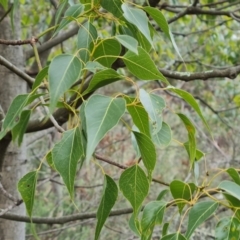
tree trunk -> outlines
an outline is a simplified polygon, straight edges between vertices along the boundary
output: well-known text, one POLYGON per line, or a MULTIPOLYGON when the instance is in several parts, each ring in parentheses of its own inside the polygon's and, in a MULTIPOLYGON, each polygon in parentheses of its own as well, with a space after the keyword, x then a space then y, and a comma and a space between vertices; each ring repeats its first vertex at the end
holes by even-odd
MULTIPOLYGON (((20 149, 14 143, 9 145, 4 157, 4 161, 2 165, 1 178, 1 182, 6 191, 11 194, 17 199, 20 197, 17 191, 17 181, 24 175, 26 167, 26 150, 24 141, 20 149)), ((26 83, 12 72, 3 66, 0 65, 0 104, 5 113, 6 113, 13 99, 19 94, 26 93, 27 89, 26 83)), ((0 240, 25 240, 25 224, 23 223, 0 219, 0 240)), ((14 32, 13 32, 10 21, 10 17, 8 15, 0 24, 0 39, 11 40, 17 40, 21 38, 21 28, 19 11, 16 8, 14 15, 14 32)), ((23 69, 24 60, 22 46, 12 46, 0 45, 0 54, 19 68, 23 69)), ((11 200, 6 197, 0 192, 0 209, 5 209, 14 204, 11 200)), ((25 215, 25 206, 22 204, 11 211, 16 214, 25 215)), ((0 7, 0 17, 4 15, 4 10, 0 7)))

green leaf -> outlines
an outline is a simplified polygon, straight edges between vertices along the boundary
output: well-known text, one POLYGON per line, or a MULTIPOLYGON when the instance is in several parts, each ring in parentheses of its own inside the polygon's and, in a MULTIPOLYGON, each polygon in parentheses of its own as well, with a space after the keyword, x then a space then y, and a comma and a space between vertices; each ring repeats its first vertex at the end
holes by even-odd
POLYGON ((234 182, 229 181, 225 180, 221 182, 218 186, 218 188, 225 191, 226 192, 239 200, 240 200, 240 186, 234 182))
POLYGON ((165 223, 164 224, 162 228, 162 236, 168 235, 167 234, 169 226, 169 223, 167 222, 165 223))
POLYGON ((40 85, 46 76, 47 76, 48 72, 48 66, 44 68, 37 74, 37 75, 33 84, 32 89, 33 90, 40 86, 40 85))
POLYGON ((127 103, 127 109, 132 118, 133 122, 136 126, 140 132, 150 137, 149 120, 148 115, 142 104, 139 102, 137 102, 135 98, 125 97, 125 99, 127 103))
POLYGON ((135 165, 125 170, 121 175, 119 181, 119 185, 120 189, 125 197, 131 204, 133 208, 135 216, 136 216, 144 200, 148 193, 149 187, 149 182, 147 177, 143 170, 137 165, 135 165))
POLYGON ((157 146, 158 147, 163 148, 168 146, 172 139, 172 134, 171 129, 167 123, 163 122, 162 121, 162 126, 159 132, 158 132, 152 136, 153 143, 154 142, 157 146))
POLYGON ((55 171, 57 171, 54 165, 52 157, 52 152, 49 152, 46 156, 46 160, 49 166, 55 171))
POLYGON ((149 54, 142 48, 138 46, 138 54, 132 53, 134 52, 129 51, 124 55, 123 60, 127 67, 130 72, 134 75, 141 80, 160 80, 168 84, 168 82, 165 77, 161 74, 155 65, 149 54))
POLYGON ((56 25, 58 24, 61 17, 63 13, 63 12, 67 6, 68 4, 68 0, 65 0, 61 1, 61 2, 58 7, 55 15, 55 25, 56 25))
POLYGON ((95 240, 97 240, 98 239, 102 228, 110 212, 116 201, 118 194, 118 188, 116 184, 113 180, 112 178, 107 175, 105 175, 104 192, 102 197, 101 202, 98 208, 97 215, 97 224, 95 232, 95 240))
POLYGON ((112 1, 106 0, 101 0, 101 3, 100 1, 101 6, 109 12, 112 13, 115 17, 120 18, 121 18, 121 17, 123 13, 123 12, 121 8, 122 2, 121 0, 110 0, 112 1))
POLYGON ((35 191, 36 187, 37 177, 38 171, 33 171, 28 173, 21 178, 18 183, 18 189, 25 204, 27 212, 30 218, 31 218, 32 214, 32 208, 33 210, 35 191))
POLYGON ((133 132, 137 142, 141 155, 144 165, 147 169, 149 173, 149 177, 151 177, 151 174, 154 169, 156 162, 156 150, 154 145, 151 139, 147 136, 145 134, 134 131, 135 132, 133 132))
POLYGON ((183 60, 183 59, 180 53, 173 36, 170 30, 167 22, 164 16, 160 10, 159 9, 147 6, 148 7, 144 7, 144 10, 151 16, 161 29, 167 36, 172 43, 175 50, 181 59, 183 60))
POLYGON ((188 140, 189 138, 188 145, 188 151, 190 159, 191 165, 192 167, 194 164, 194 163, 196 155, 196 143, 195 132, 195 128, 191 121, 183 114, 179 113, 177 114, 183 122, 187 131, 188 131, 188 140))
POLYGON ((96 90, 102 87, 117 81, 121 80, 123 77, 114 70, 112 69, 106 69, 96 73, 91 80, 89 85, 87 89, 83 92, 83 95, 87 94, 96 90))
POLYGON ((14 142, 17 138, 18 136, 18 145, 20 146, 22 142, 24 134, 27 128, 28 122, 30 118, 31 112, 31 110, 23 110, 21 114, 20 119, 17 125, 14 126, 12 130, 12 139, 14 142))
POLYGON ((118 98, 113 98, 100 95, 95 95, 90 97, 86 105, 85 109, 87 136, 88 141, 87 145, 86 160, 87 162, 89 160, 97 145, 107 132, 113 128, 118 122, 124 113, 125 111, 125 103, 124 99, 118 98))
POLYGON ((8 131, 9 131, 15 126, 19 123, 21 112, 27 103, 28 101, 29 96, 28 94, 24 94, 22 95, 18 95, 12 102, 4 119, 2 127, 2 131, 0 133, 0 139, 2 139, 8 131))
POLYGON ((181 233, 177 232, 175 233, 171 233, 173 234, 166 235, 161 238, 161 240, 186 240, 188 239, 184 237, 181 233))
POLYGON ((113 39, 104 39, 106 40, 101 40, 96 46, 94 51, 92 55, 94 59, 104 66, 110 68, 112 68, 111 67, 113 63, 117 58, 120 54, 121 50, 121 46, 117 40, 113 39))
POLYGON ((211 133, 210 127, 208 125, 204 117, 205 116, 203 116, 198 104, 194 98, 191 94, 183 90, 175 88, 171 86, 166 87, 171 91, 174 92, 185 100, 197 113, 202 120, 204 124, 210 133, 211 133))
POLYGON ((90 43, 95 41, 96 40, 98 36, 96 28, 88 21, 82 25, 80 26, 77 39, 78 39, 77 45, 79 54, 81 60, 85 63, 89 61, 90 53, 89 46, 90 48, 90 43))
POLYGON ((231 195, 230 195, 227 193, 223 193, 224 196, 227 200, 230 205, 231 206, 233 207, 231 209, 234 213, 236 218, 237 217, 239 221, 240 219, 240 210, 239 208, 240 204, 240 200, 239 200, 231 195))
POLYGON ((62 29, 67 25, 73 20, 74 20, 80 16, 84 11, 84 5, 83 5, 79 3, 80 4, 76 4, 69 7, 66 11, 64 15, 64 18, 60 23, 56 31, 53 36, 54 36, 62 29))
POLYGON ((148 24, 149 20, 146 14, 143 10, 130 7, 127 4, 123 3, 122 5, 122 9, 124 13, 123 15, 129 23, 130 23, 136 26, 147 39, 151 45, 153 45, 151 36, 148 24))
POLYGON ((235 170, 237 169, 232 168, 228 168, 230 169, 227 169, 227 172, 232 178, 235 182, 236 183, 239 185, 240 185, 240 178, 239 173, 235 170))
POLYGON ((166 206, 166 203, 162 201, 153 201, 149 203, 144 207, 142 218, 141 221, 142 238, 140 239, 147 239, 151 238, 155 225, 159 224, 159 226, 162 222, 163 217, 166 206))
POLYGON ((131 216, 129 220, 129 226, 132 231, 138 236, 140 237, 141 235, 139 228, 140 230, 140 224, 138 219, 136 218, 135 218, 134 214, 135 213, 131 214, 131 216))
POLYGON ((52 150, 52 160, 55 167, 61 176, 67 188, 72 199, 73 199, 74 193, 74 183, 77 167, 78 162, 83 155, 83 150, 81 147, 81 142, 82 142, 79 128, 75 128, 67 131, 63 133, 63 136, 61 140, 56 144, 52 150))
POLYGON ((232 217, 230 218, 222 218, 217 224, 215 234, 216 240, 236 240, 240 238, 240 221, 236 218, 232 217))
POLYGON ((6 12, 8 8, 8 0, 0 0, 0 3, 3 7, 6 12))
POLYGON ((82 64, 79 58, 74 55, 65 54, 57 56, 53 59, 49 67, 49 79, 50 101, 50 111, 52 112, 54 109, 59 99, 64 93, 66 91, 71 87, 73 83, 77 81, 80 77, 81 74, 82 64))
POLYGON ((88 61, 90 62, 87 62, 84 68, 85 69, 91 72, 95 73, 100 70, 103 70, 108 69, 99 63, 97 62, 88 61))
POLYGON ((199 202, 194 205, 191 209, 189 213, 188 225, 187 230, 185 235, 187 238, 191 238, 190 237, 196 228, 211 216, 216 210, 218 206, 218 204, 217 202, 207 201, 205 202, 199 202))
POLYGON ((169 189, 165 189, 163 190, 159 193, 159 194, 157 198, 158 201, 162 200, 162 199, 169 191, 169 189))
POLYGON ((129 50, 135 53, 136 54, 138 54, 138 43, 136 39, 130 36, 126 35, 116 35, 115 37, 119 42, 121 44, 129 50))
POLYGON ((179 213, 181 214, 183 209, 187 202, 191 200, 196 187, 194 184, 188 184, 178 180, 175 180, 170 183, 170 190, 173 197, 176 201, 177 207, 178 205, 179 213))
POLYGON ((148 114, 151 121, 150 122, 152 126, 153 130, 153 135, 159 132, 162 127, 162 112, 166 105, 165 106, 165 101, 159 96, 154 94, 150 94, 145 91, 144 89, 140 89, 139 93, 139 97, 141 102, 148 114))
MULTIPOLYGON (((201 150, 197 149, 196 150, 195 161, 198 161, 199 160, 205 155, 201 150)), ((189 142, 185 142, 184 145, 185 148, 190 158, 189 147, 189 142)), ((196 164, 196 163, 197 162, 193 163, 196 164)))

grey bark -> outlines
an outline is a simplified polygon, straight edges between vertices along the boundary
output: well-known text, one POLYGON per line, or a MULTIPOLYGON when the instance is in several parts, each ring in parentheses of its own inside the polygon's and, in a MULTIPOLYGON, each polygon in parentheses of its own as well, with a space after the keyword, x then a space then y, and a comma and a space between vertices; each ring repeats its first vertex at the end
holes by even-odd
MULTIPOLYGON (((25 173, 26 166, 25 143, 22 144, 21 148, 19 148, 15 145, 11 143, 8 147, 5 153, 1 173, 1 182, 6 191, 18 199, 19 195, 17 191, 17 182, 25 173)), ((27 88, 26 83, 15 74, 0 64, 0 104, 4 112, 6 113, 13 99, 18 95, 26 92, 27 88)), ((5 219, 0 219, 0 240, 25 240, 25 223, 3 220, 5 219)), ((20 21, 20 16, 17 8, 14 17, 15 32, 12 31, 9 17, 6 17, 0 24, 0 38, 7 40, 15 40, 20 39, 21 30, 20 21)), ((23 68, 24 59, 22 46, 12 46, 0 45, 0 54, 22 70, 23 68)), ((0 209, 5 209, 14 204, 11 200, 6 197, 0 192, 0 209)), ((11 213, 22 215, 25 215, 25 209, 23 204, 14 208, 11 213)), ((4 143, 0 142, 1 145, 0 150, 1 150, 0 155, 3 154, 4 143)), ((4 10, 0 7, 0 16, 3 16, 4 10)))

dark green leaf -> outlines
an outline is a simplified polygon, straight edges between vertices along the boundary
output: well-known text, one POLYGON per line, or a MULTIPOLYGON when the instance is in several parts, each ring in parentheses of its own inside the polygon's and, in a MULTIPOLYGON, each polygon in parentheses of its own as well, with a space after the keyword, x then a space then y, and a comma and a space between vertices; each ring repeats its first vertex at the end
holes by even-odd
POLYGON ((138 46, 138 54, 132 53, 134 52, 129 51, 124 55, 123 60, 130 72, 141 80, 158 80, 158 79, 168 84, 168 82, 165 78, 158 70, 151 58, 149 54, 142 48, 138 46))
POLYGON ((163 190, 162 190, 159 194, 157 198, 157 200, 162 200, 162 199, 169 191, 169 189, 165 189, 163 190))
POLYGON ((227 169, 227 172, 232 178, 235 182, 236 183, 239 185, 240 185, 240 178, 239 173, 235 170, 237 169, 232 168, 228 168, 230 169, 227 169))
POLYGON ((144 165, 147 169, 149 173, 149 177, 151 177, 151 174, 155 166, 156 162, 156 150, 154 145, 152 141, 149 137, 142 133, 137 132, 133 132, 137 142, 141 155, 144 165))
POLYGON ((97 213, 97 224, 95 232, 95 240, 97 240, 98 239, 102 228, 110 212, 116 201, 118 194, 118 188, 116 184, 112 179, 112 178, 107 175, 105 175, 104 191, 103 194, 100 205, 99 205, 97 213))
POLYGON ((35 191, 37 179, 37 175, 38 173, 37 171, 33 171, 28 173, 21 178, 18 183, 18 189, 25 204, 27 212, 30 218, 31 218, 32 214, 33 204, 34 206, 35 191))
POLYGON ((101 64, 106 67, 111 68, 111 67, 113 63, 117 58, 120 54, 121 50, 121 46, 117 40, 113 39, 104 39, 106 40, 102 40, 97 44, 93 53, 93 58, 101 64))
POLYGON ((27 128, 28 122, 30 118, 31 112, 30 110, 23 110, 21 114, 20 119, 17 125, 14 126, 12 130, 12 139, 14 142, 17 138, 18 136, 18 145, 20 146, 22 142, 24 134, 27 128))
POLYGON ((162 201, 153 201, 149 203, 144 207, 142 218, 141 221, 142 239, 150 239, 150 238, 152 235, 155 225, 161 224, 162 222, 163 217, 166 205, 166 203, 162 201))
POLYGON ((61 176, 68 190, 71 197, 72 199, 74 195, 74 183, 77 167, 78 162, 83 155, 84 151, 81 147, 81 141, 82 143, 81 134, 79 128, 75 128, 67 131, 63 133, 63 136, 61 140, 56 144, 52 150, 52 160, 55 167, 61 176))
POLYGON ((123 194, 126 198, 131 204, 133 208, 135 216, 136 216, 144 200, 148 193, 149 187, 149 182, 147 177, 143 170, 137 165, 135 165, 125 170, 121 175, 119 181, 119 187, 123 194))
POLYGON ((54 109, 59 99, 64 93, 66 91, 71 87, 73 83, 77 81, 80 77, 81 74, 82 64, 79 58, 74 55, 65 54, 57 56, 53 59, 49 67, 49 79, 50 101, 50 111, 52 112, 54 109))
POLYGON ((196 228, 200 225, 212 215, 216 210, 218 206, 218 204, 217 202, 207 201, 205 202, 199 202, 194 205, 191 209, 189 213, 189 216, 187 230, 185 235, 187 238, 191 238, 190 237, 196 228))
POLYGON ((162 228, 162 236, 163 236, 167 235, 169 226, 169 223, 168 222, 164 223, 164 224, 162 228))
POLYGON ((124 113, 125 111, 125 103, 124 99, 118 98, 113 98, 99 95, 95 95, 90 97, 86 105, 85 110, 86 121, 87 133, 87 140, 88 138, 86 157, 86 162, 90 159, 97 145, 107 132, 113 128, 118 122, 124 113))
POLYGON ((101 3, 100 1, 101 6, 109 12, 113 14, 115 17, 120 18, 122 16, 123 12, 121 8, 122 2, 121 0, 110 0, 112 1, 106 0, 101 0, 101 3))
POLYGON ((234 212, 235 216, 236 217, 237 217, 240 222, 240 210, 239 208, 240 204, 240 200, 239 200, 231 195, 227 194, 228 193, 223 193, 224 196, 227 200, 230 205, 231 206, 232 206, 231 210, 234 212))
POLYGON ((48 73, 48 67, 46 67, 42 69, 37 75, 33 84, 32 89, 33 90, 38 87, 39 87, 39 86, 47 75, 48 73))
POLYGON ((96 90, 102 87, 117 81, 121 80, 123 77, 114 70, 112 69, 106 69, 96 73, 91 80, 89 85, 87 89, 83 92, 83 95, 87 94, 96 90))
POLYGON ((81 25, 78 32, 78 41, 77 45, 79 54, 81 60, 85 63, 89 61, 90 52, 89 47, 90 47, 90 43, 95 41, 96 40, 98 36, 96 28, 88 21, 81 25))

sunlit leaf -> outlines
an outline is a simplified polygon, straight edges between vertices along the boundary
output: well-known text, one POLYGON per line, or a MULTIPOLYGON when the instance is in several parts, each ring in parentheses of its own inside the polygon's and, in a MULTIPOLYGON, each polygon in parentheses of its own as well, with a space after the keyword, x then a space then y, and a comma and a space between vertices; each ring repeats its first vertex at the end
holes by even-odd
POLYGON ((81 60, 85 63, 89 61, 90 53, 89 47, 91 42, 94 42, 97 38, 98 35, 97 32, 96 28, 88 21, 86 22, 80 26, 78 33, 78 40, 77 44, 79 55, 81 60))
POLYGON ((137 132, 133 132, 135 137, 141 154, 142 160, 149 173, 149 177, 150 177, 152 172, 154 169, 156 162, 156 152, 155 147, 152 141, 149 137, 142 133, 137 132))
POLYGON ((124 55, 123 60, 130 72, 141 80, 160 80, 168 84, 168 82, 165 78, 159 71, 155 65, 149 54, 142 48, 138 46, 138 55, 133 52, 129 51, 124 55))
POLYGON ((136 54, 138 54, 138 43, 136 39, 130 36, 126 35, 116 35, 115 37, 119 42, 120 43, 129 50, 135 53, 136 54))
POLYGON ((18 189, 25 204, 27 212, 30 218, 32 215, 32 211, 34 203, 35 193, 36 184, 37 180, 37 176, 38 172, 37 171, 33 171, 28 173, 21 178, 18 183, 18 189))
POLYGON ((216 210, 218 206, 218 202, 206 201, 204 202, 199 202, 194 205, 191 209, 189 213, 189 216, 187 229, 186 234, 185 233, 186 238, 190 238, 190 237, 196 228, 200 225, 212 215, 216 210))
POLYGON ((146 175, 142 169, 137 165, 135 165, 125 170, 121 175, 119 181, 119 185, 120 189, 125 197, 131 204, 133 208, 135 216, 136 216, 144 200, 148 193, 149 188, 149 184, 148 179, 146 175))
POLYGON ((51 63, 49 67, 49 79, 50 101, 50 111, 52 112, 54 109, 59 99, 64 93, 66 91, 71 87, 73 83, 77 81, 80 77, 82 68, 82 64, 79 58, 74 55, 64 54, 63 54, 54 58, 51 63))
POLYGON ((75 128, 67 131, 63 133, 62 139, 56 144, 52 150, 52 160, 55 167, 61 176, 68 190, 71 197, 72 199, 74 195, 74 183, 77 167, 78 162, 83 155, 84 151, 81 147, 81 134, 79 128, 75 128))
POLYGON ((172 134, 171 129, 167 123, 163 122, 162 121, 162 126, 159 132, 158 132, 152 136, 152 139, 156 146, 162 148, 163 148, 168 146, 172 139, 172 134))
POLYGON ((164 213, 166 205, 166 203, 162 201, 153 201, 149 203, 144 207, 142 218, 141 221, 142 239, 148 239, 152 236, 153 230, 155 226, 162 223, 164 213))
POLYGON ((149 21, 147 16, 145 12, 143 10, 135 8, 129 7, 127 4, 123 3, 122 5, 122 9, 124 13, 123 15, 127 20, 127 21, 136 26, 147 39, 148 39, 149 43, 153 44, 152 43, 152 40, 148 24, 149 21))
POLYGON ((150 122, 152 126, 153 131, 153 135, 159 132, 162 127, 162 112, 166 105, 165 106, 165 101, 159 96, 154 94, 148 93, 143 89, 140 89, 139 93, 139 97, 141 102, 148 114, 151 121, 150 122))
POLYGON ((104 39, 106 40, 102 40, 97 44, 95 49, 93 53, 93 58, 101 64, 106 67, 111 68, 111 67, 113 63, 117 58, 120 54, 121 50, 121 46, 119 42, 117 40, 113 39, 104 39))
POLYGON ((113 98, 100 95, 93 95, 88 101, 85 108, 86 123, 87 131, 87 140, 88 138, 86 157, 86 162, 90 159, 97 145, 107 132, 113 128, 118 122, 124 113, 125 111, 125 103, 124 99, 118 98, 113 98))
POLYGON ((116 201, 118 194, 118 188, 116 184, 112 179, 112 178, 107 175, 105 175, 104 190, 100 205, 99 205, 97 213, 97 224, 95 232, 95 240, 97 240, 100 234, 102 228, 110 212, 116 201))

